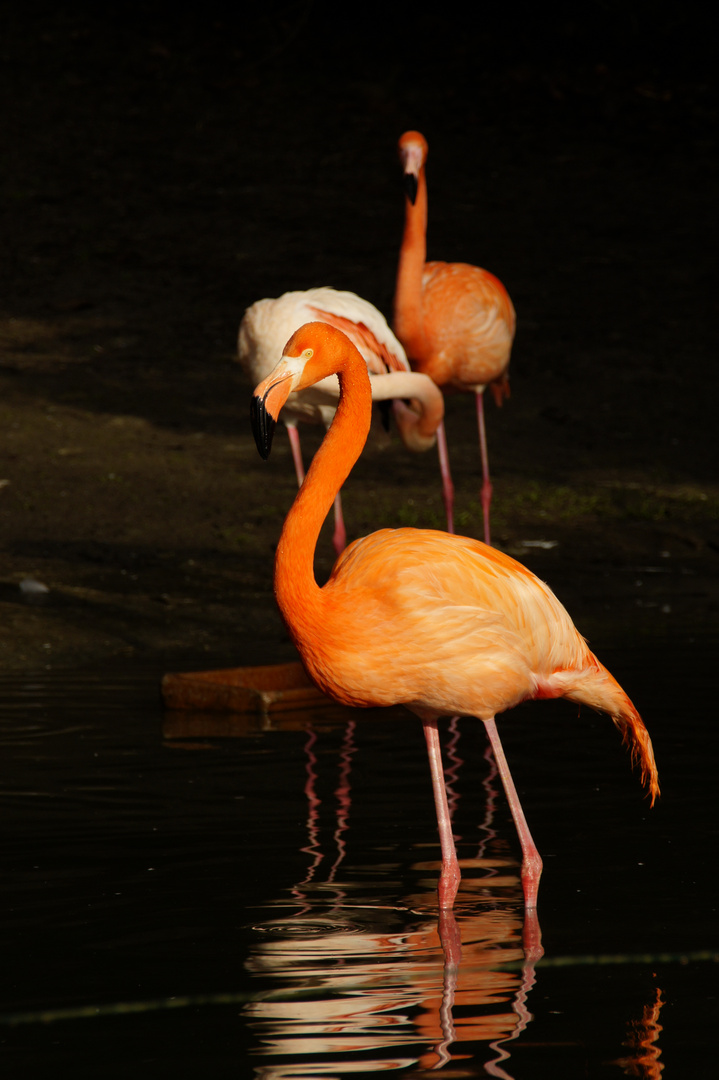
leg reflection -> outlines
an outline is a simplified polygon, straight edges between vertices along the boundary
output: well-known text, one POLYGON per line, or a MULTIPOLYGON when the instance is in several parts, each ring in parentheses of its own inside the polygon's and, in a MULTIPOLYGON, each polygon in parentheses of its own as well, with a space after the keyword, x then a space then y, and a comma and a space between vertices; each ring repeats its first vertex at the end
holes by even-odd
MULTIPOLYGON (((325 857, 320 841, 320 810, 322 802, 317 793, 318 773, 318 761, 315 751, 317 735, 314 729, 307 725, 307 739, 304 746, 306 777, 304 791, 307 801, 307 844, 300 850, 312 858, 305 878, 293 887, 292 892, 297 900, 306 900, 306 890, 313 882, 318 869, 325 857)), ((345 834, 348 830, 351 805, 351 788, 350 779, 353 755, 356 749, 354 741, 355 720, 346 723, 340 756, 340 769, 337 785, 334 793, 337 804, 333 837, 337 851, 335 860, 325 882, 330 885, 334 880, 338 869, 346 854, 345 834)), ((338 902, 342 897, 341 891, 337 897, 338 902)))
MULTIPOLYGON (((318 750, 327 730, 314 722, 306 727, 305 758, 306 841, 301 849, 310 859, 305 875, 291 890, 295 910, 287 917, 276 910, 287 906, 289 898, 268 900, 268 921, 255 923, 255 937, 245 966, 259 981, 257 997, 242 1010, 251 1025, 263 1077, 274 1080, 293 1075, 324 1075, 329 1071, 371 1071, 418 1066, 435 1069, 466 1066, 472 1060, 489 1075, 509 1077, 507 1042, 518 1038, 532 1018, 525 1003, 535 975, 522 947, 522 895, 518 872, 508 873, 506 858, 487 854, 496 794, 493 759, 489 755, 481 868, 478 878, 468 880, 460 910, 436 914, 436 876, 428 875, 417 892, 396 896, 397 884, 362 866, 346 865, 351 821, 352 770, 357 750, 355 720, 344 724, 340 748, 329 758, 318 750), (337 771, 336 783, 328 787, 328 759, 337 771), (492 1055, 486 1068, 487 1046, 492 1055), (481 881, 481 892, 471 887, 481 881)), ((455 724, 448 753, 455 781, 463 764, 457 749, 459 731, 455 724)))

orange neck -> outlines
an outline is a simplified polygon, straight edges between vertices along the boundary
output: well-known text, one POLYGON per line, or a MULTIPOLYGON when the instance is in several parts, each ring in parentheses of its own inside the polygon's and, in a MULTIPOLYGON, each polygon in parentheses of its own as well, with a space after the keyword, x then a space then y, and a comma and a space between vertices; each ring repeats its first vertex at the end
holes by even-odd
POLYGON ((286 623, 301 653, 303 642, 311 647, 315 639, 313 629, 321 625, 323 618, 323 594, 314 576, 314 555, 321 527, 334 502, 335 497, 359 457, 367 439, 371 417, 371 389, 366 364, 357 351, 350 346, 335 354, 333 371, 337 373, 340 385, 339 403, 332 424, 313 460, 302 485, 285 521, 276 553, 274 582, 277 601, 286 623))
POLYGON ((399 260, 394 303, 394 329, 411 359, 422 354, 424 341, 422 313, 422 278, 426 257, 427 193, 424 164, 419 171, 417 194, 414 205, 405 195, 405 223, 399 260))

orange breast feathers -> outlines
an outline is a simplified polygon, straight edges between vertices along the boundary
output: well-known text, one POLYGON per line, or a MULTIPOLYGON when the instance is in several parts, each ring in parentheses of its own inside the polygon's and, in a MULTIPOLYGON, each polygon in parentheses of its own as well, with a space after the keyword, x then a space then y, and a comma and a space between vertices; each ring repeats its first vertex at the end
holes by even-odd
POLYGON ((315 634, 298 613, 296 641, 310 674, 329 694, 351 705, 420 704, 423 712, 438 715, 464 714, 488 718, 547 688, 553 672, 568 665, 584 664, 589 651, 560 603, 546 585, 514 560, 480 542, 432 530, 381 530, 349 546, 337 562, 331 577, 322 590, 321 633, 315 634))
POLYGON ((508 368, 516 324, 515 311, 506 289, 494 275, 478 267, 462 263, 429 262, 425 265, 422 281, 422 318, 426 349, 424 357, 411 357, 413 366, 431 377, 440 386, 452 385, 461 390, 477 390, 501 378, 508 368))

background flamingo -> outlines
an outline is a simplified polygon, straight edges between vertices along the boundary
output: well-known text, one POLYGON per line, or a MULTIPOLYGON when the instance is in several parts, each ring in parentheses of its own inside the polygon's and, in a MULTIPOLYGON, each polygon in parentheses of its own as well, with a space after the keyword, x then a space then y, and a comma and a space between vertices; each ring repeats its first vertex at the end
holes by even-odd
MULTIPOLYGON (((399 261, 394 302, 394 329, 406 350, 413 368, 427 374, 442 388, 475 392, 483 479, 481 494, 485 543, 490 544, 490 506, 492 490, 489 472, 483 401, 484 390, 489 384, 498 405, 509 395, 508 367, 516 323, 514 307, 502 283, 486 270, 464 263, 426 262, 427 195, 425 169, 428 147, 425 138, 417 131, 408 131, 399 139, 399 151, 405 178, 405 223, 399 261)), ((453 531, 453 492, 444 424, 436 431, 449 531, 453 531)))
MULTIPOLYGON (((247 309, 240 324, 238 339, 239 360, 254 385, 270 373, 292 332, 307 321, 320 320, 343 330, 359 350, 371 375, 372 398, 376 401, 394 400, 394 411, 401 438, 407 447, 416 451, 424 451, 434 445, 435 433, 445 411, 442 396, 430 379, 411 371, 404 349, 390 329, 383 315, 371 304, 353 293, 324 287, 288 292, 278 298, 259 300, 247 309), (415 408, 409 407, 400 399, 411 399, 415 408)), ((298 484, 303 482, 304 470, 297 421, 331 424, 339 394, 337 378, 331 377, 312 387, 292 394, 285 407, 283 418, 288 433, 298 484)), ((339 491, 335 500, 335 524, 333 542, 337 555, 345 548, 346 534, 339 491)))
POLYGON ((275 591, 278 603, 307 671, 324 692, 346 705, 365 707, 404 704, 422 718, 429 756, 442 851, 439 902, 442 909, 452 907, 460 879, 444 782, 437 724, 439 716, 461 714, 475 716, 484 721, 523 849, 522 877, 526 908, 535 910, 542 862, 529 831, 496 728, 495 715, 526 699, 563 696, 609 714, 628 744, 654 799, 660 790, 650 737, 632 702, 591 651, 550 589, 521 564, 480 542, 437 531, 410 529, 382 530, 354 542, 340 556, 325 587, 319 588, 314 577, 314 553, 321 526, 336 494, 362 451, 370 425, 371 393, 365 362, 345 335, 324 323, 303 325, 291 338, 273 372, 256 387, 252 406, 253 430, 262 457, 268 457, 275 423, 290 393, 313 385, 335 372, 339 375, 340 397, 336 414, 284 524, 275 560, 275 591))

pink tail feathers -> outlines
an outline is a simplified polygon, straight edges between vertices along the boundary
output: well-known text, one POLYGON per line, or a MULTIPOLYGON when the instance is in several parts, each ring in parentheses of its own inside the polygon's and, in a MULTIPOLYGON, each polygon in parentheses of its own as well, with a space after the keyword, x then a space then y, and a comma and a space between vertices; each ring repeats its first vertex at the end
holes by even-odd
POLYGON ((622 733, 624 744, 629 748, 633 765, 638 765, 641 771, 641 781, 649 790, 652 807, 660 791, 657 769, 651 739, 647 730, 636 709, 628 697, 624 694, 626 705, 621 715, 612 715, 613 721, 622 733))
POLYGON ((630 750, 632 765, 640 767, 642 783, 648 788, 652 807, 660 791, 657 768, 650 736, 638 712, 630 699, 611 674, 591 652, 589 665, 581 670, 567 670, 555 672, 551 678, 560 695, 587 705, 597 711, 609 714, 622 735, 624 743, 630 750))

